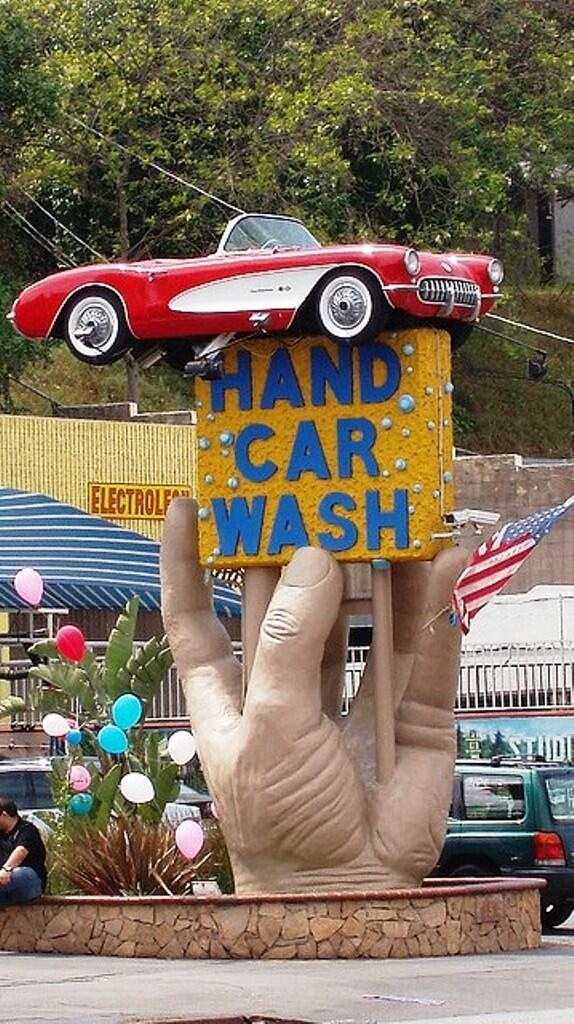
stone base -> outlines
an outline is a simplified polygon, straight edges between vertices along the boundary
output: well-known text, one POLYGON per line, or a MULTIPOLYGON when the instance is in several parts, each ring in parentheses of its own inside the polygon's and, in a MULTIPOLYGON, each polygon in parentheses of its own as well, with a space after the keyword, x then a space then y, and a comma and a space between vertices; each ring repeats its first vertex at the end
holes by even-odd
POLYGON ((30 904, 9 908, 0 915, 0 950, 38 953, 162 958, 273 959, 397 958, 514 951, 539 947, 541 939, 539 891, 545 883, 537 880, 500 879, 451 881, 436 879, 419 888, 381 892, 249 897, 233 896, 205 897, 44 897, 30 904))

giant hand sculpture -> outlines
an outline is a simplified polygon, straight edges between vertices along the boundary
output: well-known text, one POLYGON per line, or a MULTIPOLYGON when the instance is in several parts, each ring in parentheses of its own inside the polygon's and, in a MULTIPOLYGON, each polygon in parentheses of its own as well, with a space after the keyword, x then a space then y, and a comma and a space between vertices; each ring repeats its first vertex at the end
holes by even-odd
POLYGON ((365 890, 418 885, 435 864, 441 850, 451 794, 455 743, 452 711, 458 671, 460 632, 444 611, 467 556, 456 548, 442 553, 432 562, 392 567, 394 653, 386 661, 393 673, 387 740, 392 745, 385 772, 379 771, 381 731, 374 728, 381 659, 371 658, 349 716, 337 719, 347 649, 340 608, 343 592, 343 571, 327 552, 317 548, 298 549, 281 576, 263 620, 244 697, 241 667, 225 630, 216 617, 203 572, 198 563, 195 502, 180 497, 169 508, 162 548, 163 619, 185 692, 202 765, 226 837, 238 894, 365 890))

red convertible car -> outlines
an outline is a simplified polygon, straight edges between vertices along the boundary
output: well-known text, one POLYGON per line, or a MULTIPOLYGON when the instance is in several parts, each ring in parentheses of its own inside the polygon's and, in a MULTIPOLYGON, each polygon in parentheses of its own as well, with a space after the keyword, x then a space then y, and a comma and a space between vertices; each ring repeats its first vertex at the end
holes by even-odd
POLYGON ((9 315, 16 330, 29 339, 63 338, 76 357, 90 364, 110 364, 130 350, 144 366, 161 357, 176 366, 206 366, 234 337, 282 332, 317 333, 339 341, 359 343, 374 339, 384 328, 430 322, 447 328, 455 346, 463 342, 479 317, 492 308, 499 295, 504 270, 500 261, 487 255, 450 253, 439 255, 396 244, 321 245, 298 219, 264 214, 242 214, 228 223, 215 253, 201 258, 102 263, 61 271, 27 287, 16 300, 9 315))

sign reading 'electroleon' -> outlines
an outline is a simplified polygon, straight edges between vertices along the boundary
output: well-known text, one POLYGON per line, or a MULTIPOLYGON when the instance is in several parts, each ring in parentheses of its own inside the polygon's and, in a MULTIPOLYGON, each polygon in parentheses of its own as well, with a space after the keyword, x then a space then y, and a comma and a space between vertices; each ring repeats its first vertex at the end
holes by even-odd
POLYGON ((214 566, 285 564, 296 548, 310 544, 322 546, 344 561, 365 561, 380 557, 396 560, 431 558, 445 542, 444 513, 452 507, 452 457, 450 339, 444 331, 421 329, 383 336, 379 341, 354 347, 310 337, 290 344, 266 338, 226 349, 221 379, 197 382, 200 551, 203 564, 214 566))
POLYGON ((192 495, 192 489, 184 485, 147 485, 127 483, 90 483, 89 484, 89 512, 105 518, 120 519, 150 519, 159 520, 164 518, 169 504, 175 497, 192 495))

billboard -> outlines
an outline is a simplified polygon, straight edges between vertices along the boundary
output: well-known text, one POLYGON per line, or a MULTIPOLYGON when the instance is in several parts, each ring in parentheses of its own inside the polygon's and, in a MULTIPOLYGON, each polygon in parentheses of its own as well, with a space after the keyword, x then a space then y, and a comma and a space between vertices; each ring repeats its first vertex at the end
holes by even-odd
POLYGON ((375 342, 355 346, 319 338, 302 338, 290 343, 264 337, 225 348, 221 378, 196 381, 200 548, 203 564, 222 566, 284 564, 298 547, 318 544, 345 562, 364 562, 380 557, 395 561, 432 558, 448 540, 443 517, 453 506, 450 337, 444 332, 428 328, 384 334, 375 342))

